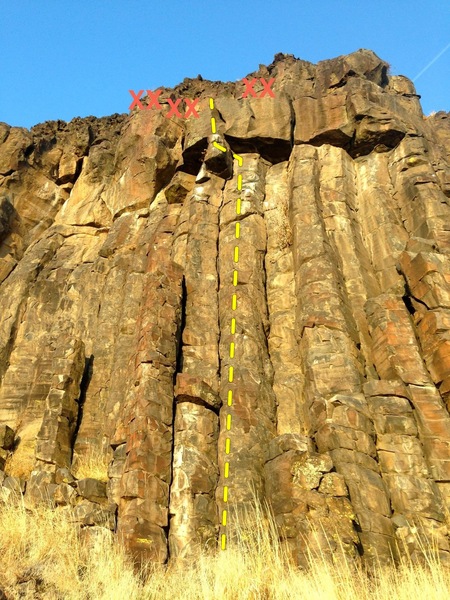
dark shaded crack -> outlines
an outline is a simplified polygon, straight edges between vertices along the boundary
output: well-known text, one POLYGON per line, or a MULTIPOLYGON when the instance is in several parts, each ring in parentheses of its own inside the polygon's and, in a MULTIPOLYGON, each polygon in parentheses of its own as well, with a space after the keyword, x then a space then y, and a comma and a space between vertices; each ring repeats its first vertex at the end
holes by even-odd
POLYGON ((412 302, 412 300, 423 306, 428 311, 430 309, 425 302, 415 297, 410 288, 405 275, 401 269, 397 267, 397 272, 402 275, 405 280, 404 290, 404 294, 402 297, 403 302, 404 302, 406 307, 411 315, 415 314, 416 310, 412 302))
POLYGON ((411 315, 414 315, 416 311, 411 300, 411 297, 408 295, 406 294, 402 296, 402 299, 408 311, 411 315))
POLYGON ((380 87, 384 88, 388 86, 389 82, 389 78, 388 74, 389 68, 387 65, 382 65, 381 70, 380 87))
POLYGON ((176 338, 177 353, 176 358, 176 364, 173 382, 175 386, 176 378, 177 374, 183 372, 183 355, 182 350, 183 346, 182 337, 183 332, 186 325, 186 315, 187 293, 185 278, 183 275, 181 286, 182 289, 181 294, 181 313, 177 330, 175 338, 176 338))
POLYGON ((201 166, 203 162, 203 158, 208 146, 208 141, 206 136, 188 148, 184 150, 183 155, 183 163, 177 170, 185 172, 192 175, 197 175, 200 170, 201 166))
MULTIPOLYGON (((327 144, 344 149, 349 155, 353 159, 368 155, 374 151, 380 151, 387 152, 396 148, 406 135, 405 132, 392 129, 385 132, 374 132, 372 135, 369 131, 366 138, 360 137, 358 140, 356 127, 351 135, 338 128, 325 131, 315 136, 312 139, 299 141, 297 145, 311 145, 316 147, 320 147, 327 144)), ((356 115, 354 118, 355 122, 360 122, 368 116, 366 115, 356 115)), ((384 122, 380 120, 377 122, 384 122)))
MULTIPOLYGON (((182 336, 186 323, 186 315, 187 293, 185 278, 183 275, 181 285, 180 318, 179 318, 177 331, 175 336, 176 346, 176 362, 173 377, 173 386, 175 389, 177 374, 182 372, 183 366, 183 356, 182 349, 183 347, 182 336)), ((177 402, 174 394, 172 405, 172 425, 171 448, 171 460, 170 479, 168 483, 168 497, 167 501, 168 513, 168 524, 162 527, 166 537, 167 547, 167 556, 166 563, 171 559, 170 550, 169 539, 171 520, 175 515, 170 512, 171 497, 171 493, 173 481, 173 465, 175 446, 175 432, 176 410, 177 402)))
POLYGON ((75 444, 82 421, 83 415, 83 409, 86 399, 87 393, 89 386, 93 373, 94 355, 90 355, 90 357, 85 357, 85 365, 83 375, 80 384, 80 393, 78 401, 78 411, 75 428, 72 436, 71 443, 71 453, 72 451, 71 461, 73 458, 73 452, 75 444))
POLYGON ((213 412, 218 416, 220 412, 220 406, 214 406, 203 399, 199 397, 189 396, 181 396, 176 399, 176 404, 178 404, 186 402, 197 405, 202 406, 213 412))
MULTIPOLYGON (((91 227, 96 229, 100 229, 104 231, 109 231, 109 228, 104 225, 105 224, 94 222, 96 221, 91 221, 87 223, 83 223, 82 225, 75 224, 71 226, 76 227, 91 227)), ((68 236, 63 236, 66 237, 70 237, 70 235, 68 236)))
MULTIPOLYGON (((221 287, 220 268, 219 269, 220 261, 220 218, 223 207, 224 194, 224 190, 226 183, 224 180, 221 192, 221 203, 217 213, 217 221, 218 233, 216 243, 216 263, 217 285, 217 306, 218 324, 218 343, 217 347, 218 357, 218 376, 220 381, 222 370, 222 361, 220 352, 220 348, 222 333, 220 318, 220 291, 221 287)), ((233 173, 235 164, 233 160, 233 173)), ((219 431, 220 429, 220 419, 219 421, 219 431)))
POLYGON ((69 183, 74 184, 80 175, 81 173, 84 159, 84 155, 83 157, 77 159, 75 169, 75 173, 65 175, 65 176, 56 179, 55 183, 58 185, 63 185, 69 183))
POLYGON ((288 160, 293 146, 291 141, 280 139, 262 137, 258 137, 246 139, 238 138, 225 134, 224 136, 229 145, 233 147, 233 151, 238 154, 243 153, 258 153, 264 159, 272 164, 276 164, 288 160))
POLYGON ((350 69, 341 79, 338 83, 329 85, 329 89, 334 89, 338 88, 343 87, 347 84, 348 80, 352 77, 356 77, 360 76, 354 71, 350 69))
MULTIPOLYGON (((366 139, 362 139, 358 140, 354 137, 349 147, 350 148, 345 148, 352 158, 356 158, 370 154, 378 146, 384 146, 387 152, 394 149, 398 146, 405 136, 405 132, 392 129, 391 130, 371 135, 369 134, 366 139)), ((382 122, 380 119, 378 122, 382 122)))
POLYGON ((12 203, 8 198, 3 198, 0 202, 0 242, 7 236, 10 231, 12 221, 18 216, 16 211, 12 203))
POLYGON ((294 146, 295 142, 295 136, 296 118, 295 111, 293 108, 292 103, 292 99, 290 103, 291 109, 291 119, 290 123, 291 133, 290 139, 291 151, 287 160, 291 159, 290 158, 290 155, 294 146))

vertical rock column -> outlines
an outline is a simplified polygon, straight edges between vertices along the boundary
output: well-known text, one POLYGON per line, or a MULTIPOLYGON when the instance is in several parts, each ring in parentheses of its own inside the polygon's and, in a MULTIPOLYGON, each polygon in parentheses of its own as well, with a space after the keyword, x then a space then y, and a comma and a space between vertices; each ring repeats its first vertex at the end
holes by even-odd
POLYGON ((406 252, 401 256, 401 265, 410 295, 412 318, 420 344, 422 355, 431 377, 437 389, 430 387, 428 389, 410 388, 421 415, 419 425, 425 437, 423 443, 433 475, 448 507, 450 508, 450 419, 449 415, 450 403, 450 296, 449 279, 450 265, 448 256, 432 252, 414 254, 406 252))
MULTIPOLYGON (((57 293, 51 294, 51 285, 46 285, 45 277, 48 273, 47 265, 52 262, 62 242, 62 238, 56 235, 44 239, 35 244, 2 286, 2 310, 0 326, 0 423, 5 423, 14 428, 24 424, 23 413, 27 408, 28 402, 37 384, 36 377, 40 360, 48 357, 42 356, 48 341, 48 332, 52 327, 52 319, 60 301, 57 293), (33 304, 29 301, 31 294, 37 296, 33 304), (36 327, 37 322, 42 326, 42 330, 36 327)), ((39 390, 35 399, 39 402, 43 390, 39 390)), ((42 413, 34 407, 37 414, 42 418, 42 413)), ((43 400, 48 391, 47 386, 43 400)))
POLYGON ((316 148, 305 146, 296 146, 293 150, 289 172, 290 200, 290 217, 293 236, 293 249, 297 303, 297 336, 300 341, 307 380, 306 394, 302 417, 309 433, 314 434, 323 422, 326 397, 332 393, 360 391, 363 374, 363 367, 356 345, 359 341, 357 329, 345 293, 336 255, 333 250, 323 222, 321 200, 319 191, 320 169, 316 148))
MULTIPOLYGON (((406 384, 407 395, 414 410, 413 413, 423 454, 428 470, 427 479, 447 482, 449 477, 449 466, 448 451, 450 439, 450 419, 438 391, 433 384, 421 357, 411 318, 401 298, 386 293, 367 302, 367 311, 374 343, 373 348, 374 363, 381 378, 387 380, 399 380, 406 384)), ((434 529, 434 524, 426 519, 443 522, 442 499, 438 489, 432 481, 421 482, 417 478, 417 473, 413 473, 414 477, 408 477, 400 483, 409 495, 421 498, 420 502, 414 501, 416 517, 421 519, 423 529, 434 529)), ((385 433, 377 423, 378 431, 381 435, 385 433)), ((397 424, 394 419, 395 426, 404 427, 408 424, 397 424)), ((397 492, 393 497, 393 506, 398 496, 397 492)), ((446 548, 440 540, 439 547, 446 548)), ((398 501, 395 511, 399 512, 398 501)), ((393 429, 393 433, 398 433, 398 429, 393 429)))
POLYGON ((123 214, 115 220, 97 252, 92 265, 79 265, 68 282, 67 303, 67 312, 74 322, 75 329, 85 342, 87 356, 91 357, 91 367, 83 404, 83 414, 74 451, 74 469, 86 456, 110 453, 109 443, 114 432, 116 422, 122 414, 128 387, 129 363, 136 352, 138 337, 137 321, 139 316, 147 262, 147 250, 161 221, 174 218, 162 193, 154 200, 149 208, 123 214))
MULTIPOLYGON (((137 323, 142 320, 141 307, 144 287, 147 283, 148 248, 154 241, 154 236, 163 219, 170 224, 178 217, 179 207, 175 205, 168 205, 163 192, 157 196, 147 212, 125 214, 116 220, 110 233, 100 252, 101 256, 108 257, 114 253, 113 269, 120 264, 128 270, 127 278, 121 290, 121 299, 120 311, 115 316, 120 325, 115 332, 107 329, 105 333, 113 335, 114 349, 111 376, 106 410, 108 414, 104 429, 109 441, 114 434, 117 422, 124 416, 124 408, 130 387, 133 389, 135 380, 130 378, 131 357, 135 356, 137 343, 141 336, 137 323), (127 244, 121 246, 125 239, 127 244)), ((108 496, 114 503, 119 504, 120 494, 120 483, 126 458, 126 444, 123 437, 121 445, 114 445, 114 452, 108 470, 109 479, 107 489, 108 496)), ((97 345, 104 330, 102 321, 97 324, 98 336, 94 339, 97 345)), ((111 314, 111 308, 107 311, 111 314)), ((91 399, 95 401, 95 396, 91 399)))
POLYGON ((373 380, 364 385, 365 392, 369 399, 371 413, 375 423, 377 452, 383 478, 388 486, 393 512, 392 519, 400 551, 404 550, 405 544, 413 558, 420 554, 422 549, 430 547, 430 542, 440 549, 443 554, 448 551, 447 531, 444 522, 443 508, 439 493, 425 458, 412 405, 410 392, 401 381, 373 380))
POLYGON ((323 554, 323 547, 334 552, 339 546, 354 554, 358 538, 353 526, 354 512, 348 499, 348 490, 341 475, 334 472, 332 460, 328 453, 320 455, 316 452, 313 440, 304 434, 309 432, 304 416, 305 384, 304 367, 296 334, 296 317, 297 305, 300 300, 296 293, 294 270, 294 250, 289 212, 289 194, 288 163, 280 163, 270 168, 266 180, 265 218, 267 223, 267 253, 265 262, 267 275, 267 292, 270 321, 269 349, 274 371, 274 390, 277 400, 277 436, 269 445, 267 460, 265 465, 266 491, 278 528, 282 544, 295 562, 307 565, 306 545, 311 550, 317 549, 323 554), (323 531, 327 531, 328 539, 324 540, 323 531))
POLYGON ((71 467, 73 438, 77 421, 78 411, 78 402, 80 394, 80 386, 85 367, 85 360, 84 345, 81 340, 69 340, 67 346, 57 348, 52 363, 52 369, 54 373, 52 384, 46 399, 44 416, 40 430, 37 436, 36 449, 37 466, 44 470, 54 470, 58 467, 71 467))
POLYGON ((356 346, 360 351, 359 361, 364 364, 364 373, 371 377, 377 376, 370 361, 371 342, 366 315, 364 308, 368 296, 378 293, 378 284, 366 249, 363 242, 363 235, 356 217, 357 213, 357 199, 354 162, 343 149, 328 145, 323 145, 317 150, 320 163, 320 193, 322 214, 325 231, 335 258, 336 272, 342 283, 342 294, 345 304, 349 306, 352 318, 350 322, 354 328, 352 338, 356 340, 356 346))
POLYGON ((28 477, 34 465, 36 438, 41 426, 47 396, 52 386, 54 377, 54 357, 65 351, 64 344, 70 345, 72 323, 54 325, 55 315, 63 302, 62 298, 65 285, 62 280, 52 280, 52 275, 58 262, 57 253, 62 241, 61 236, 55 235, 38 242, 28 250, 27 255, 9 278, 4 292, 5 304, 5 317, 2 324, 6 333, 9 324, 14 324, 8 334, 14 338, 14 351, 8 356, 7 369, 0 390, 0 423, 5 422, 14 428, 18 444, 8 466, 11 475, 28 477), (13 301, 9 307, 7 298, 13 298, 16 293, 20 293, 15 307, 13 301), (23 302, 21 296, 25 291, 34 297, 23 302), (41 269, 35 267, 41 263, 41 269), (51 334, 57 332, 56 338, 51 334))
POLYGON ((409 252, 404 252, 401 257, 401 268, 406 281, 409 294, 410 308, 416 332, 420 341, 423 356, 431 377, 438 388, 442 396, 447 402, 447 408, 450 408, 450 288, 448 281, 450 269, 450 261, 447 256, 433 252, 421 252, 416 254, 409 252))
POLYGON ((270 329, 268 344, 271 360, 274 370, 274 378, 273 389, 276 396, 277 410, 277 435, 305 433, 305 423, 301 415, 304 381, 304 377, 295 330, 295 321, 297 298, 295 293, 294 266, 292 248, 292 233, 289 218, 288 162, 283 162, 272 166, 267 173, 264 206, 264 217, 267 229, 267 252, 265 261, 267 297, 270 322, 270 329))
POLYGON ((399 206, 406 229, 412 236, 433 240, 440 251, 448 252, 450 248, 450 234, 448 230, 448 221, 450 217, 450 208, 447 197, 441 187, 440 182, 430 160, 426 140, 422 137, 406 137, 392 153, 389 163, 391 176, 395 189, 395 198, 399 206))
POLYGON ((277 437, 270 442, 265 467, 266 491, 279 530, 280 542, 295 562, 306 566, 308 562, 308 550, 317 549, 322 555, 328 551, 334 553, 343 547, 347 554, 355 555, 358 536, 354 526, 355 514, 348 498, 348 490, 342 475, 335 472, 329 453, 318 454, 312 439, 304 434, 308 432, 303 414, 305 376, 296 331, 296 313, 298 300, 295 285, 291 222, 289 216, 288 163, 280 163, 270 168, 266 180, 265 218, 267 225, 267 253, 265 262, 267 277, 267 293, 270 322, 269 349, 274 371, 273 389, 277 400, 277 437), (329 536, 324 539, 323 531, 329 536))
MULTIPOLYGON (((297 330, 306 377, 303 405, 303 417, 309 433, 316 441, 320 454, 330 454, 336 469, 344 478, 359 525, 359 537, 367 556, 377 554, 383 559, 390 559, 393 530, 389 519, 390 507, 386 487, 381 478, 376 456, 373 425, 369 415, 367 403, 361 391, 364 371, 362 358, 358 350, 360 338, 344 286, 343 273, 340 268, 341 260, 331 242, 336 235, 330 238, 324 223, 324 211, 340 198, 332 187, 320 189, 320 164, 316 149, 308 146, 296 146, 292 152, 290 170, 290 215, 293 233, 293 248, 298 302, 297 319, 297 330)), ((313 507, 307 503, 306 512, 313 507)), ((336 516, 340 511, 335 506, 336 516)))
POLYGON ((276 433, 275 412, 276 399, 272 388, 273 380, 273 371, 267 347, 268 319, 264 263, 266 248, 266 227, 262 216, 266 165, 257 154, 243 154, 243 167, 235 167, 233 179, 227 183, 220 219, 219 258, 220 287, 219 294, 221 379, 220 394, 223 403, 219 441, 219 461, 221 477, 216 496, 220 516, 225 506, 223 499, 224 484, 229 488, 227 508, 229 512, 227 527, 233 527, 237 518, 236 511, 251 503, 253 486, 257 497, 262 498, 264 491, 264 479, 263 470, 269 443, 276 433), (223 478, 225 462, 229 462, 229 478, 223 478), (231 428, 227 429, 226 416, 229 411, 231 415, 231 428), (230 452, 226 454, 225 438, 230 438, 230 452), (233 340, 235 344, 234 356, 230 357, 230 345, 233 340), (232 294, 236 292, 236 310, 232 305, 232 294), (238 190, 238 176, 242 176, 242 190, 238 190), (236 221, 240 226, 239 238, 236 240, 236 221), (232 391, 232 406, 228 407, 229 391, 232 391), (236 202, 239 197, 241 201, 239 210, 236 202), (236 245, 240 249, 236 258, 236 245), (235 317, 235 326, 231 325, 235 317))
POLYGON ((222 199, 223 180, 212 174, 202 182, 196 185, 192 194, 187 200, 188 212, 187 231, 184 288, 182 345, 175 388, 176 408, 174 431, 173 466, 173 475, 170 493, 170 510, 169 547, 171 557, 193 558, 195 552, 206 544, 215 544, 218 520, 214 494, 218 478, 217 451, 219 396, 219 356, 218 352, 219 334, 217 251, 219 231, 218 214, 222 199))
POLYGON ((448 453, 450 442, 450 418, 438 391, 434 385, 421 357, 417 341, 409 314, 401 299, 390 296, 381 296, 368 302, 368 310, 371 322, 371 331, 374 341, 374 353, 377 369, 383 379, 399 379, 407 384, 416 413, 421 438, 431 471, 436 480, 447 481, 450 477, 450 461, 448 453))
POLYGON ((2 284, 2 311, 0 325, 0 423, 9 423, 14 427, 23 405, 23 392, 22 388, 27 389, 29 381, 24 382, 24 372, 26 368, 27 375, 33 370, 30 361, 31 352, 26 352, 26 360, 21 361, 20 356, 16 356, 18 344, 25 343, 21 336, 22 332, 25 327, 23 322, 26 315, 28 302, 36 280, 44 267, 51 261, 61 244, 62 240, 61 236, 52 236, 41 240, 33 246, 32 250, 22 259, 13 272, 2 284), (10 393, 16 388, 16 394, 10 393), (10 370, 11 372, 5 375, 10 370))
POLYGON ((36 445, 35 452, 36 462, 27 485, 26 492, 27 501, 32 503, 50 499, 55 487, 55 473, 59 467, 70 469, 72 460, 72 452, 79 411, 80 388, 85 367, 85 351, 83 341, 76 339, 68 339, 61 330, 58 337, 50 341, 49 346, 55 348, 52 363, 53 380, 45 401, 45 408, 41 426, 36 438, 36 445))
POLYGON ((130 365, 133 374, 129 381, 129 387, 124 412, 115 434, 112 445, 117 448, 126 442, 126 454, 119 492, 118 533, 137 559, 143 558, 163 563, 168 555, 167 540, 169 489, 172 473, 173 415, 173 381, 176 367, 181 316, 182 274, 180 267, 170 259, 170 246, 175 219, 163 219, 154 237, 150 242, 145 286, 138 326, 140 337, 134 365, 130 365))
POLYGON ((368 297, 372 297, 393 288, 403 287, 403 281, 396 268, 400 253, 405 249, 409 236, 402 220, 401 211, 393 200, 395 189, 392 183, 388 167, 387 153, 380 153, 374 152, 366 156, 360 158, 353 163, 355 174, 355 180, 357 195, 355 216, 357 220, 363 241, 370 260, 370 267, 367 272, 375 272, 377 282, 374 283, 366 277, 368 297))

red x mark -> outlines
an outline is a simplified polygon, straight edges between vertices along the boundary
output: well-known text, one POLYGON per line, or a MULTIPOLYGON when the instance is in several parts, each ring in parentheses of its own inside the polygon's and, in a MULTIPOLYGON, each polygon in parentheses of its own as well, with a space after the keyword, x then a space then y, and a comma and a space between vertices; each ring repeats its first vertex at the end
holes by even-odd
POLYGON ((184 101, 187 107, 186 113, 185 113, 184 117, 187 118, 192 114, 195 118, 199 118, 199 115, 195 108, 197 104, 199 99, 197 98, 191 102, 189 99, 184 99, 184 101))
POLYGON ((133 98, 133 103, 129 106, 129 110, 132 110, 135 105, 140 109, 144 108, 143 107, 139 99, 141 95, 142 95, 144 90, 140 90, 137 95, 135 94, 133 90, 129 90, 129 91, 133 98))
MULTIPOLYGON (((267 94, 273 98, 275 97, 274 92, 270 89, 274 82, 275 82, 275 78, 271 78, 267 83, 265 78, 259 78, 260 81, 264 88, 259 97, 260 98, 264 97, 267 94)), ((243 78, 243 83, 245 84, 246 88, 243 94, 243 99, 250 95, 255 98, 258 97, 253 87, 257 80, 258 79, 254 78, 249 82, 247 78, 243 78)))
POLYGON ((166 115, 167 119, 168 118, 172 115, 172 113, 176 116, 181 118, 182 116, 178 110, 177 108, 181 101, 181 99, 177 99, 174 103, 169 97, 167 101, 171 107, 171 109, 166 115))
POLYGON ((275 82, 275 78, 271 78, 267 83, 264 78, 260 78, 260 80, 264 88, 259 97, 261 98, 265 96, 267 92, 268 93, 270 97, 274 98, 275 97, 274 93, 270 88, 273 84, 275 82))
POLYGON ((147 90, 147 95, 150 101, 148 107, 147 105, 147 109, 151 109, 154 105, 156 109, 160 109, 163 107, 159 104, 158 99, 159 95, 161 94, 162 90, 158 90, 155 92, 150 91, 152 90, 147 90))
POLYGON ((246 90, 244 91, 243 98, 247 98, 249 94, 254 97, 258 97, 256 93, 253 89, 253 85, 257 82, 257 78, 254 78, 249 82, 246 77, 242 80, 246 87, 246 90))

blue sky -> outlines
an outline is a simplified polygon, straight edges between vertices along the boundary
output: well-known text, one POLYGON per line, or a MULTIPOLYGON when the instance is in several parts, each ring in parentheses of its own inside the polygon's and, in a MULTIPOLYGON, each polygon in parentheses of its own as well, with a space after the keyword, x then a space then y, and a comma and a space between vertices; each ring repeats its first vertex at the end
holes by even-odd
POLYGON ((16 126, 28 127, 46 120, 127 112, 131 99, 128 90, 155 89, 162 85, 173 86, 185 77, 201 76, 212 80, 234 81, 240 79, 263 64, 269 64, 277 52, 289 53, 306 60, 315 62, 368 47, 391 64, 392 73, 405 75, 413 79, 420 74, 415 83, 425 114, 440 110, 450 111, 450 4, 447 0, 281 0, 170 1, 121 0, 0 0, 0 120, 16 126))

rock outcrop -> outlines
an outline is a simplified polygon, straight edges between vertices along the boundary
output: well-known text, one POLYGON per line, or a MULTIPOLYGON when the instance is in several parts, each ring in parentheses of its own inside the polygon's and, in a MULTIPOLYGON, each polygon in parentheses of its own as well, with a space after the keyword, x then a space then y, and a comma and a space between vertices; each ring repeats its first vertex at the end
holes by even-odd
POLYGON ((44 500, 75 509, 78 521, 85 529, 102 526, 114 531, 137 557, 165 563, 169 557, 192 558, 199 547, 218 544, 222 533, 232 537, 233 523, 254 494, 271 505, 283 544, 297 562, 304 562, 307 545, 332 555, 339 552, 387 561, 408 550, 415 558, 428 543, 438 548, 442 558, 449 558, 450 450, 450 120, 446 112, 425 118, 412 83, 405 77, 388 75, 388 65, 371 52, 365 50, 314 65, 284 54, 247 77, 255 93, 244 94, 244 84, 186 80, 174 89, 162 89, 157 103, 145 99, 127 115, 48 122, 28 130, 0 125, 0 503, 23 493, 28 502, 44 500), (110 463, 105 481, 83 475, 82 463, 93 454, 110 463), (177 98, 197 102, 189 117, 167 116, 177 98), (272 95, 263 91, 271 79, 272 95))

